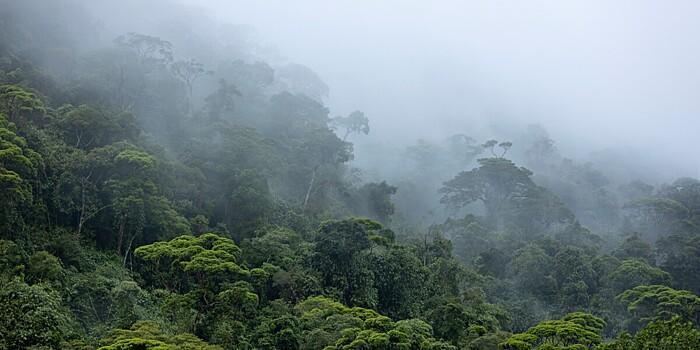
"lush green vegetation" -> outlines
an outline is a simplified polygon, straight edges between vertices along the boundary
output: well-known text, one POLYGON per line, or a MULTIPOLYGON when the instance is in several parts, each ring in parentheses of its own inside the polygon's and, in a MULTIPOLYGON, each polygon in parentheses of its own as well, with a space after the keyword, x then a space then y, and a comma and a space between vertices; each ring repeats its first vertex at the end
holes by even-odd
MULTIPOLYGON (((47 39, 42 22, 0 21, 0 311, 0 349, 406 349, 615 349, 698 349, 700 337, 700 181, 686 177, 657 188, 634 180, 615 190, 602 172, 556 156, 549 139, 534 138, 527 161, 533 169, 551 169, 540 175, 506 158, 513 143, 490 140, 481 145, 463 134, 451 137, 445 150, 422 143, 408 148, 404 159, 436 172, 460 168, 437 177, 429 170, 409 174, 404 185, 356 180, 352 139, 370 133, 370 120, 360 111, 332 119, 321 98, 329 89, 307 67, 229 59, 207 64, 179 55, 172 39, 128 32, 106 47, 83 49, 58 27, 47 39), (441 202, 445 219, 425 226, 409 217, 432 201, 441 202), (429 195, 421 194, 441 177, 446 178, 429 195)), ((6 9, 5 16, 27 10, 19 6, 6 9)))

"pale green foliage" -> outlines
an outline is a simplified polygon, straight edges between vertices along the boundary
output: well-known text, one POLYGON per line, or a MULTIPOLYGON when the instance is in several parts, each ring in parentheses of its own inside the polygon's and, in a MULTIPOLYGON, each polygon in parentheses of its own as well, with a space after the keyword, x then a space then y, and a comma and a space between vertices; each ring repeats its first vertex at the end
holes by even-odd
POLYGON ((181 334, 168 334, 163 332, 156 323, 145 321, 136 322, 130 329, 121 329, 115 330, 107 337, 101 340, 102 345, 98 350, 144 350, 148 349, 153 350, 221 350, 221 347, 214 345, 210 345, 193 335, 185 333, 181 334))
POLYGON ((394 322, 389 318, 369 309, 356 307, 350 308, 324 297, 312 297, 297 305, 295 309, 301 313, 300 321, 303 341, 300 349, 324 349, 328 350, 363 349, 455 349, 451 346, 435 340, 432 336, 432 328, 423 321, 415 319, 394 322))
POLYGON ((241 252, 240 248, 230 239, 211 233, 206 233, 199 236, 182 235, 166 242, 158 242, 137 248, 134 252, 136 256, 146 261, 153 263, 158 267, 169 269, 175 274, 179 270, 194 274, 212 274, 231 273, 235 275, 248 275, 249 272, 237 264, 241 252))
POLYGON ((662 319, 669 319, 675 316, 679 316, 684 320, 692 321, 697 323, 700 322, 700 297, 688 291, 678 290, 662 285, 642 285, 626 291, 619 295, 618 299, 627 305, 627 310, 642 322, 647 322, 662 319))
POLYGON ((9 201, 10 205, 31 200, 32 198, 31 180, 35 175, 41 163, 41 156, 28 147, 26 140, 17 134, 16 126, 0 113, 0 194, 9 201))
POLYGON ((3 112, 7 114, 11 120, 16 121, 21 114, 30 113, 45 113, 46 111, 44 104, 36 94, 22 87, 15 85, 6 84, 4 85, 0 85, 0 112, 3 112))
POLYGON ((587 349, 597 344, 601 344, 602 338, 600 334, 606 323, 601 319, 592 315, 581 312, 575 312, 567 315, 563 318, 559 320, 552 320, 544 321, 529 329, 526 332, 513 335, 506 341, 500 344, 501 348, 507 350, 528 350, 532 349, 545 350, 562 350, 587 349))
POLYGON ((682 321, 679 316, 667 321, 653 321, 633 336, 623 332, 614 342, 603 344, 595 348, 597 350, 693 350, 697 349, 700 342, 700 331, 694 323, 682 321))

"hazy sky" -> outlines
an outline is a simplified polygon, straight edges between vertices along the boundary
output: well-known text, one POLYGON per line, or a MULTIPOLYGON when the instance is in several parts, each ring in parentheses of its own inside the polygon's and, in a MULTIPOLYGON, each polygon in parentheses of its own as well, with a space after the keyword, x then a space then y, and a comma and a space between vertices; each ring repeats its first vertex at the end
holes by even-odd
POLYGON ((204 7, 221 20, 255 27, 261 38, 277 47, 288 59, 312 67, 332 89, 327 103, 334 114, 345 114, 355 109, 363 110, 371 119, 374 135, 385 137, 391 134, 414 138, 480 129, 508 120, 511 125, 542 123, 566 153, 578 155, 604 147, 631 148, 655 158, 689 156, 692 171, 700 170, 698 139, 700 129, 700 1, 560 1, 501 1, 497 0, 461 1, 290 0, 181 0, 204 7), (397 121, 405 127, 396 133, 397 121))

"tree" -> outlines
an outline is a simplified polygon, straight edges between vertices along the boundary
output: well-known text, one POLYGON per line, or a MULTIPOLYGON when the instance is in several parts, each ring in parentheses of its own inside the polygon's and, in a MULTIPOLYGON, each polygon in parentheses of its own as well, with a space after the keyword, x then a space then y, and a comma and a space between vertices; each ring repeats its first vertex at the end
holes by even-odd
POLYGON ((482 148, 487 149, 488 149, 493 156, 499 158, 503 158, 508 151, 512 146, 512 142, 507 141, 499 143, 497 140, 491 139, 482 144, 482 148), (501 149, 502 147, 502 151, 500 155, 496 153, 495 146, 498 145, 501 149))
POLYGON ((30 286, 17 279, 6 280, 2 278, 0 290, 0 334, 0 349, 21 349, 33 347, 39 347, 58 348, 61 341, 70 337, 71 327, 70 313, 63 306, 59 295, 54 291, 44 285, 38 284, 30 286))
POLYGON ((15 243, 13 241, 0 239, 0 280, 20 275, 24 272, 25 266, 25 260, 24 253, 20 247, 15 243))
POLYGON ((671 276, 666 272, 660 269, 650 266, 645 261, 630 259, 624 261, 614 270, 607 276, 607 280, 616 295, 627 290, 642 285, 671 285, 671 276))
POLYGON ((360 111, 354 111, 346 117, 336 117, 331 120, 331 125, 334 127, 344 128, 345 132, 342 139, 344 142, 350 134, 354 133, 358 134, 362 133, 366 135, 370 132, 369 121, 367 117, 365 117, 364 113, 360 111))
POLYGON ((188 94, 187 113, 190 114, 192 113, 193 86, 197 79, 206 74, 211 74, 211 71, 206 71, 203 64, 193 59, 183 60, 174 62, 170 67, 171 70, 176 77, 185 83, 188 94))
POLYGON ((477 160, 480 166, 469 171, 463 171, 452 179, 444 183, 439 192, 443 194, 441 202, 451 206, 461 207, 477 201, 481 202, 485 207, 488 221, 497 229, 501 228, 504 223, 512 223, 516 225, 523 220, 516 220, 526 218, 532 224, 525 227, 531 230, 545 228, 554 223, 571 222, 573 215, 560 203, 556 197, 544 189, 536 185, 531 179, 532 172, 524 168, 515 166, 513 162, 503 158, 496 157, 477 160))
POLYGON ((303 241, 300 235, 293 231, 287 228, 277 227, 266 227, 258 232, 255 237, 248 238, 242 241, 241 245, 243 249, 245 261, 252 266, 259 266, 266 262, 282 267, 286 267, 296 262, 296 253, 303 241))
POLYGON ((53 282, 61 282, 64 274, 63 268, 59 259, 47 251, 38 251, 30 256, 27 263, 26 275, 26 279, 28 283, 53 282))
POLYGON ((71 106, 73 105, 64 105, 56 111, 57 115, 56 125, 62 134, 64 140, 75 148, 86 150, 104 146, 119 141, 134 141, 139 134, 139 130, 133 115, 129 113, 122 113, 115 115, 110 115, 104 111, 87 105, 71 106))
POLYGON ((154 288, 163 288, 173 293, 172 298, 175 302, 172 310, 175 315, 182 314, 182 309, 192 310, 187 320, 190 329, 196 334, 216 339, 220 342, 230 342, 236 346, 249 342, 245 336, 232 337, 224 335, 232 331, 247 332, 250 322, 255 316, 260 299, 255 293, 253 283, 262 284, 271 276, 268 272, 259 268, 249 270, 239 264, 241 249, 230 239, 211 233, 206 233, 196 237, 184 235, 165 242, 158 242, 137 248, 134 254, 145 263, 141 268, 144 277, 149 285, 154 288))
POLYGON ((610 343, 603 344, 595 349, 604 350, 689 350, 696 349, 698 344, 700 344, 700 332, 694 324, 690 322, 684 322, 680 317, 675 317, 670 320, 665 321, 661 320, 650 323, 633 336, 626 333, 621 334, 617 339, 610 343))
POLYGON ((6 114, 10 121, 25 124, 20 118, 21 115, 46 114, 46 109, 43 102, 35 93, 16 85, 4 84, 0 86, 0 112, 6 114))
POLYGON ((456 345, 460 343, 466 335, 470 320, 470 316, 465 309, 459 299, 453 298, 443 299, 440 304, 433 306, 425 317, 430 323, 437 337, 448 341, 456 345))
POLYGON ((394 205, 391 200, 391 196, 396 193, 397 187, 389 185, 384 181, 380 183, 369 183, 365 184, 358 189, 352 199, 351 207, 353 208, 355 214, 378 220, 381 223, 387 224, 394 213, 394 205))
POLYGON ((581 312, 577 312, 568 314, 560 320, 554 320, 544 321, 529 329, 523 333, 515 334, 498 346, 505 350, 551 349, 552 350, 578 349, 591 348, 601 343, 602 339, 600 334, 605 326, 605 322, 601 319, 593 315, 581 312))
POLYGON ((557 282, 550 273, 554 262, 553 258, 546 254, 545 250, 534 244, 530 244, 515 251, 515 255, 510 263, 510 272, 515 279, 516 283, 524 290, 528 291, 542 300, 551 300, 556 294, 557 282))
POLYGON ((91 266, 78 273, 68 270, 66 277, 66 303, 77 319, 82 331, 92 336, 103 336, 110 328, 128 328, 135 322, 142 319, 162 320, 162 312, 160 307, 168 302, 159 300, 140 287, 129 275, 129 271, 124 268, 120 259, 111 259, 104 256, 91 256, 96 266, 91 266))
POLYGON ((115 43, 120 46, 123 46, 135 51, 142 64, 153 64, 162 65, 167 64, 173 61, 172 44, 158 37, 131 32, 124 35, 120 36, 115 39, 115 43))
POLYGON ((4 115, 0 113, 0 196, 4 201, 0 214, 0 233, 4 234, 21 220, 20 210, 32 202, 34 182, 43 162, 40 154, 31 149, 24 138, 18 135, 15 124, 7 120, 4 115))
POLYGON ((657 241, 657 251, 661 262, 661 268, 670 273, 678 287, 692 291, 696 293, 700 293, 700 236, 697 231, 684 232, 680 231, 672 234, 657 241))
POLYGON ((560 296, 562 304, 569 310, 573 310, 588 306, 590 295, 597 289, 595 274, 592 266, 590 257, 585 254, 582 250, 574 247, 566 247, 557 252, 554 258, 554 270, 553 276, 557 282, 560 290, 560 296))
POLYGON ((510 142, 502 142, 500 143, 499 144, 499 148, 500 146, 503 150, 500 156, 502 159, 508 151, 512 146, 512 143, 510 142))
POLYGON ((464 134, 456 134, 451 136, 447 139, 448 149, 453 157, 460 160, 462 166, 472 161, 477 156, 482 153, 484 148, 477 144, 476 145, 476 140, 469 136, 464 134))
POLYGON ((219 120, 226 115, 230 118, 236 104, 234 98, 242 95, 235 85, 229 83, 223 79, 219 79, 219 86, 216 91, 205 98, 205 105, 204 107, 208 115, 208 118, 212 120, 219 120))
POLYGON ((337 350, 344 349, 414 349, 437 350, 452 350, 457 349, 433 338, 431 327, 423 321, 415 319, 404 320, 395 322, 373 310, 357 307, 349 308, 344 305, 324 297, 312 297, 298 304, 295 309, 301 313, 301 334, 303 339, 300 349, 304 350, 319 349, 337 350))
POLYGON ((62 199, 59 203, 72 203, 70 207, 63 209, 73 216, 79 231, 86 229, 88 222, 98 246, 113 249, 122 256, 125 265, 134 246, 155 241, 160 238, 178 233, 189 233, 188 223, 174 209, 171 202, 163 195, 162 188, 164 176, 161 160, 149 153, 127 142, 118 142, 94 149, 85 155, 80 152, 74 152, 75 157, 62 158, 72 163, 65 167, 71 171, 72 179, 66 182, 60 181, 66 188, 68 198, 62 199))
POLYGON ((664 236, 682 227, 685 220, 690 218, 690 210, 680 202, 668 198, 652 197, 635 200, 624 205, 623 208, 627 210, 631 219, 637 222, 647 231, 647 236, 656 235, 658 231, 664 236))
POLYGON ((678 290, 662 285, 642 285, 633 288, 622 293, 617 298, 627 306, 627 310, 633 315, 634 319, 631 325, 633 330, 637 327, 651 321, 662 320, 667 320, 676 316, 680 317, 683 321, 690 321, 700 325, 700 297, 688 291, 678 290))
POLYGON ((694 217, 695 220, 700 220, 700 180, 692 178, 679 178, 669 185, 661 187, 658 194, 660 197, 672 199, 680 203, 684 206, 689 209, 691 217, 694 217))
POLYGON ((496 157, 497 155, 495 152, 494 148, 498 143, 498 141, 492 139, 487 141, 482 145, 483 148, 488 149, 493 156, 496 157))
POLYGON ((642 259, 653 265, 655 260, 652 246, 643 240, 639 234, 635 232, 627 236, 620 246, 615 250, 613 254, 620 259, 642 259))
POLYGON ((151 264, 144 267, 149 283, 154 286, 177 292, 187 292, 194 288, 202 288, 206 290, 214 289, 229 278, 238 278, 249 275, 249 271, 238 264, 241 253, 241 249, 230 239, 211 233, 206 233, 196 237, 187 235, 180 236, 165 242, 158 242, 137 248, 134 253, 140 259, 151 264), (171 278, 174 276, 182 276, 178 279, 171 278))
POLYGON ((259 130, 265 135, 277 139, 287 139, 291 140, 304 138, 306 134, 315 130, 323 129, 328 129, 328 108, 316 101, 304 95, 295 95, 288 92, 283 92, 270 97, 268 109, 264 115, 268 118, 266 122, 259 126, 259 130))
POLYGON ((308 205, 316 185, 318 172, 324 166, 334 167, 352 159, 352 145, 337 138, 337 136, 328 129, 315 129, 308 133, 296 150, 301 157, 301 163, 310 173, 310 178, 306 192, 301 206, 306 209, 308 205))
POLYGON ((358 218, 345 219, 347 220, 324 222, 316 233, 313 261, 313 266, 321 273, 323 285, 337 289, 340 294, 340 300, 349 305, 375 306, 377 301, 376 290, 374 286, 370 260, 364 253, 375 245, 387 245, 393 242, 394 233, 380 224, 371 220, 358 218))
POLYGON ((377 310, 395 319, 404 319, 412 317, 417 317, 427 296, 428 287, 427 283, 430 272, 429 268, 423 265, 416 255, 407 248, 397 247, 375 253, 370 258, 370 264, 374 279, 374 286, 377 290, 377 310))
POLYGON ((643 198, 652 197, 654 190, 654 186, 648 184, 639 180, 636 180, 624 185, 619 188, 625 199, 632 201, 643 198))
POLYGON ((168 334, 162 331, 158 325, 154 322, 146 321, 138 321, 129 329, 115 329, 106 337, 100 340, 101 346, 99 350, 151 349, 158 350, 221 350, 221 347, 214 345, 210 345, 193 335, 185 333, 181 334, 168 334))
POLYGON ((530 177, 532 173, 524 168, 518 168, 509 160, 497 158, 487 158, 478 160, 480 167, 468 171, 462 172, 450 181, 445 182, 444 186, 440 191, 443 195, 441 202, 457 206, 463 206, 476 201, 481 201, 486 207, 489 215, 496 215, 501 212, 509 201, 524 192, 527 187, 534 186, 530 177))
POLYGON ((147 104, 152 109, 156 101, 151 98, 157 92, 149 87, 150 78, 153 69, 152 64, 147 63, 133 50, 127 46, 122 45, 115 48, 107 48, 95 51, 83 58, 83 63, 76 82, 69 92, 74 103, 78 104, 103 105, 119 111, 138 111, 147 104))

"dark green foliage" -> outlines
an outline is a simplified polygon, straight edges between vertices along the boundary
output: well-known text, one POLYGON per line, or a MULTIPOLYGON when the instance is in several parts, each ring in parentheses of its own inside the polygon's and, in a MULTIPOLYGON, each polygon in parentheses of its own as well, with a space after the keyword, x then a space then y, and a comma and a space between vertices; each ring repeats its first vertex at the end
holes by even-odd
POLYGON ((617 297, 627 306, 627 310, 634 316, 634 325, 643 324, 647 322, 662 319, 669 319, 675 316, 679 317, 685 321, 691 321, 696 324, 700 323, 700 297, 688 291, 680 290, 676 290, 666 286, 660 285, 642 285, 626 291, 617 297))
POLYGON ((356 348, 373 349, 442 349, 447 350, 456 348, 438 341, 433 338, 431 326, 422 321, 414 319, 394 322, 389 318, 381 315, 372 310, 357 307, 351 308, 323 297, 314 297, 299 304, 295 307, 301 314, 302 343, 299 349, 352 349, 356 348))
POLYGON ((341 300, 348 305, 359 305, 369 307, 376 306, 376 293, 373 289, 371 272, 368 265, 368 259, 364 258, 363 253, 375 244, 374 240, 379 244, 389 244, 393 238, 393 233, 376 222, 365 219, 350 219, 346 220, 324 223, 319 230, 316 240, 314 262, 320 272, 325 285, 337 287, 341 293, 341 300))
POLYGON ((677 232, 661 239, 657 242, 658 250, 662 262, 661 266, 664 270, 671 274, 677 287, 690 290, 696 293, 700 293, 700 229, 696 229, 688 232, 677 232))
POLYGON ((391 198, 397 191, 397 187, 391 186, 384 182, 379 183, 369 183, 362 186, 358 189, 352 199, 353 209, 355 213, 377 220, 382 223, 388 224, 391 217, 394 213, 395 208, 391 198))
POLYGON ((0 111, 0 195, 3 200, 3 204, 0 210, 0 234, 5 235, 11 234, 11 225, 17 225, 21 224, 34 198, 33 185, 42 163, 42 157, 28 146, 26 139, 18 135, 16 125, 9 121, 0 111))
POLYGON ((70 337, 71 324, 68 310, 63 306, 59 295, 45 285, 38 284, 30 286, 17 279, 0 279, 0 311, 0 349, 20 349, 34 346, 41 347, 57 348, 61 341, 70 337))
POLYGON ((4 240, 0 240, 0 276, 11 276, 23 273, 24 267, 24 252, 12 241, 4 240))
POLYGON ((700 343, 700 330, 690 322, 685 322, 680 318, 676 317, 667 321, 657 321, 650 323, 633 336, 625 333, 612 342, 596 347, 596 349, 603 350, 687 350, 696 349, 700 343))
POLYGON ((132 141, 136 140, 140 132, 135 123, 135 119, 133 115, 128 113, 122 113, 115 115, 110 115, 106 112, 87 105, 71 106, 73 105, 65 105, 56 110, 55 124, 57 128, 60 132, 63 139, 67 144, 79 149, 90 149, 105 146, 114 142, 127 140, 132 141))
POLYGON ((617 268, 608 275, 609 280, 608 282, 615 293, 621 293, 626 290, 642 285, 671 285, 671 276, 663 270, 650 266, 642 260, 624 260, 617 268))
POLYGON ((554 259, 548 255, 543 249, 536 245, 528 245, 515 252, 515 256, 511 262, 511 269, 517 284, 520 288, 540 297, 545 300, 551 300, 556 296, 557 281, 549 272, 554 263, 554 259))
POLYGON ((60 282, 63 278, 63 269, 59 260, 47 251, 39 251, 30 256, 27 262, 26 277, 27 282, 32 283, 47 282, 60 282))
POLYGON ((450 181, 445 182, 443 187, 440 191, 443 195, 441 202, 454 206, 461 207, 471 203, 479 201, 484 205, 489 223, 498 229, 507 226, 517 226, 516 230, 521 230, 525 233, 531 233, 541 230, 546 230, 553 224, 572 222, 573 216, 554 195, 545 189, 536 185, 529 176, 533 175, 530 170, 517 166, 509 160, 499 157, 479 159, 479 167, 471 170, 462 172, 450 181))
POLYGON ((651 245, 643 240, 638 233, 633 233, 626 238, 620 246, 614 253, 615 256, 621 259, 642 259, 646 261, 650 264, 654 263, 653 249, 651 245))
MULTIPOLYGON (((683 178, 656 188, 637 181, 618 188, 620 178, 558 155, 554 142, 541 129, 529 128, 531 147, 519 154, 511 142, 487 141, 483 144, 462 133, 441 141, 419 140, 400 150, 391 175, 359 166, 387 160, 380 155, 354 163, 354 135, 369 134, 369 120, 360 110, 332 119, 323 99, 330 90, 311 69, 297 63, 263 62, 260 48, 234 26, 214 35, 190 23, 190 10, 169 19, 172 3, 152 15, 138 0, 119 5, 132 12, 148 13, 169 37, 130 32, 106 43, 107 27, 92 11, 92 1, 4 1, 0 7, 0 349, 240 349, 244 350, 421 349, 686 349, 697 348, 700 278, 700 180, 683 178), (532 171, 504 158, 508 154, 525 163, 532 171), (484 151, 492 157, 475 160, 484 151)), ((375 141, 359 144, 365 156, 374 154, 375 141)))

